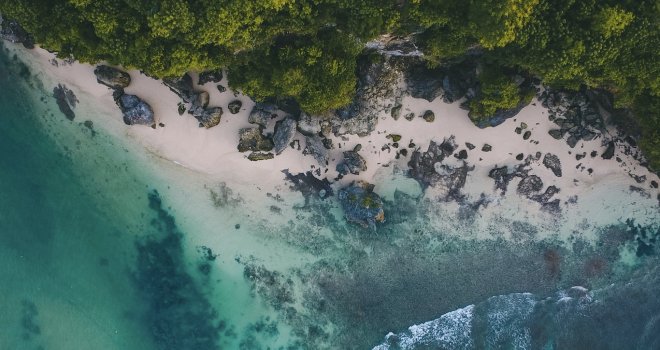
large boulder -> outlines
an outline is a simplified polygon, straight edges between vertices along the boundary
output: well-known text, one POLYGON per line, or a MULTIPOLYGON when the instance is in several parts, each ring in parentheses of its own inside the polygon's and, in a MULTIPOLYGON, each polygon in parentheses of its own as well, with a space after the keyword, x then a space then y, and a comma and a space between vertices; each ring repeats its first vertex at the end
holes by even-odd
POLYGON ((343 154, 344 158, 342 162, 337 165, 336 170, 342 175, 352 174, 357 175, 362 171, 367 171, 367 166, 366 162, 362 156, 360 156, 358 152, 354 151, 344 151, 343 154))
POLYGON ((252 124, 256 124, 267 128, 268 123, 272 118, 276 116, 277 110, 277 106, 271 104, 261 103, 256 103, 250 113, 248 118, 248 122, 252 124))
POLYGON ((182 77, 178 78, 171 78, 173 77, 163 79, 163 84, 167 86, 170 90, 176 94, 186 103, 192 103, 196 99, 197 95, 193 87, 192 79, 190 75, 186 73, 182 77))
POLYGON ((200 127, 210 128, 215 126, 219 124, 221 120, 223 113, 223 109, 220 107, 214 107, 208 108, 203 110, 199 115, 195 115, 195 117, 199 122, 200 127))
POLYGON ((99 65, 101 66, 96 67, 94 71, 98 83, 105 85, 113 89, 122 89, 128 87, 131 81, 131 78, 129 74, 116 68, 104 65, 99 65))
POLYGON ((273 150, 273 142, 262 133, 263 129, 261 128, 244 128, 239 130, 239 143, 237 147, 239 152, 244 152, 251 151, 256 152, 260 151, 267 152, 273 150))
POLYGON ((275 126, 273 138, 274 148, 275 153, 278 154, 282 153, 293 139, 295 137, 296 129, 296 121, 292 118, 288 117, 284 119, 277 122, 275 126))
POLYGON ((123 94, 118 98, 117 103, 123 114, 123 121, 128 125, 144 125, 153 126, 155 123, 154 114, 149 104, 148 104, 137 96, 129 94, 123 94))
POLYGON ((312 136, 316 135, 320 133, 322 129, 321 124, 321 120, 319 116, 310 115, 304 112, 301 112, 298 122, 297 127, 299 132, 306 136, 312 136))
POLYGON ((555 176, 560 177, 562 176, 562 171, 560 159, 555 155, 550 153, 546 153, 544 156, 543 161, 542 161, 544 166, 552 171, 555 176))
POLYGON ((356 223, 366 228, 370 228, 375 229, 377 222, 382 222, 385 220, 383 208, 383 203, 381 199, 373 190, 374 186, 366 183, 354 184, 342 189, 338 193, 338 198, 344 211, 347 221, 356 223))
POLYGON ((329 154, 327 149, 324 144, 322 138, 318 136, 309 136, 305 138, 306 142, 306 146, 303 154, 311 154, 315 158, 319 165, 323 167, 327 166, 329 158, 329 154))

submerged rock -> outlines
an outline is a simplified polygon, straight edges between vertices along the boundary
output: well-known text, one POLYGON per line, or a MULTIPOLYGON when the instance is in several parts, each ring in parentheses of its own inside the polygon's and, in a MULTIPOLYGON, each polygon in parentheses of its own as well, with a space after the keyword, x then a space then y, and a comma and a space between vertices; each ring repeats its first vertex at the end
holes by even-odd
POLYGON ((58 84, 53 90, 53 96, 55 97, 58 107, 68 120, 74 120, 75 116, 73 109, 78 101, 76 97, 73 92, 64 85, 58 84))
POLYGON ((333 190, 330 182, 326 179, 320 179, 314 176, 311 171, 305 172, 307 173, 291 174, 287 169, 282 171, 286 175, 286 179, 292 183, 294 189, 301 192, 305 198, 307 202, 311 196, 315 196, 318 195, 322 200, 333 195, 333 190))
POLYGON ((338 193, 338 198, 345 214, 347 221, 356 223, 366 228, 368 227, 375 229, 377 222, 383 222, 385 219, 383 208, 383 203, 381 199, 373 190, 374 186, 363 182, 341 189, 338 193))
POLYGON ((98 83, 105 85, 113 89, 122 89, 130 86, 131 78, 129 74, 116 68, 104 65, 100 65, 95 68, 94 73, 97 79, 98 83))
POLYGON ((244 128, 239 130, 239 143, 237 147, 239 152, 256 151, 262 151, 267 152, 273 149, 273 142, 262 134, 263 128, 244 128))
POLYGON ((148 104, 137 96, 129 94, 122 94, 117 101, 117 102, 123 114, 123 120, 126 125, 144 125, 153 126, 155 123, 154 114, 149 104, 148 104))
POLYGON ((362 171, 367 171, 367 165, 365 159, 356 151, 344 151, 343 154, 344 158, 341 163, 337 164, 336 169, 341 175, 346 175, 349 173, 357 175, 362 171))
POLYGON ((546 153, 542 161, 544 166, 552 171, 555 176, 560 177, 562 176, 562 171, 560 159, 555 155, 550 153, 546 153))
POLYGON ((293 118, 289 117, 284 119, 277 122, 275 126, 273 137, 274 149, 276 154, 282 153, 293 139, 296 133, 296 127, 297 123, 293 118))
POLYGON ((533 194, 539 191, 543 188, 543 181, 538 176, 534 175, 530 175, 522 179, 519 183, 517 188, 517 192, 522 195, 529 197, 533 194))

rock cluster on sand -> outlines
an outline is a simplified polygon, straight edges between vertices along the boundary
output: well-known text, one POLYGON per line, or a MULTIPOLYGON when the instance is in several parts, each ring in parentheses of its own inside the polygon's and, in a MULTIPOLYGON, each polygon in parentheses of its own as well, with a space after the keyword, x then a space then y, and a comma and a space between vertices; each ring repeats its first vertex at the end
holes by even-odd
MULTIPOLYGON (((222 107, 208 107, 209 101, 209 94, 205 91, 198 91, 194 89, 192 79, 188 73, 179 78, 167 78, 163 79, 163 83, 173 92, 179 96, 183 102, 182 106, 189 105, 188 112, 199 121, 199 126, 207 129, 215 126, 220 123, 223 112, 222 107)), ((203 77, 200 74, 200 79, 203 77)))
POLYGON ((610 108, 610 107, 605 95, 594 91, 585 92, 571 93, 547 89, 539 95, 539 99, 544 107, 548 108, 549 112, 549 118, 559 127, 556 129, 550 129, 549 134, 556 139, 561 139, 568 135, 566 142, 572 149, 581 140, 586 141, 590 141, 601 135, 605 127, 604 122, 598 111, 598 103, 605 108, 610 108))
POLYGON ((348 186, 338 191, 338 198, 345 214, 347 221, 356 223, 366 228, 370 228, 375 229, 377 222, 383 222, 385 218, 383 208, 383 203, 381 199, 377 194, 373 192, 374 186, 367 183, 362 182, 348 186))
POLYGON ((261 128, 244 128, 239 130, 239 143, 237 147, 239 152, 256 151, 262 151, 267 152, 273 150, 273 142, 262 133, 263 129, 261 128))
POLYGON ((113 89, 113 97, 123 114, 123 120, 126 125, 145 125, 155 127, 156 123, 153 111, 150 105, 137 96, 124 93, 124 88, 128 87, 131 81, 129 74, 118 69, 100 64, 94 71, 98 83, 105 85, 113 89))
POLYGON ((562 176, 562 171, 560 159, 555 155, 550 153, 546 153, 542 161, 544 166, 552 171, 555 176, 560 177, 562 176))
POLYGON ((248 118, 248 122, 252 124, 256 124, 265 127, 267 127, 269 121, 277 116, 278 107, 274 105, 265 103, 256 103, 250 113, 248 118))
POLYGON ((131 81, 130 75, 127 73, 118 69, 108 66, 104 65, 100 65, 95 68, 94 73, 97 79, 98 83, 105 85, 113 89, 122 89, 128 87, 131 81))

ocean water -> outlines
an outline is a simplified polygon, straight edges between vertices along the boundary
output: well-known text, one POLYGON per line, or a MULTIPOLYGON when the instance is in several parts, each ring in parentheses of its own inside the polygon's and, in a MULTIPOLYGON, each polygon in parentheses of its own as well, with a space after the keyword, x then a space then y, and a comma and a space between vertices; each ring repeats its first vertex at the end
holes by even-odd
POLYGON ((57 83, 33 66, 27 66, 4 49, 0 52, 0 349, 369 349, 384 342, 387 333, 398 334, 399 344, 389 335, 388 348, 494 349, 620 349, 628 344, 637 349, 657 349, 660 308, 657 247, 660 223, 641 227, 633 219, 604 227, 575 227, 596 240, 587 240, 577 233, 567 241, 539 234, 537 222, 505 217, 494 223, 488 239, 478 239, 473 229, 480 216, 477 207, 455 207, 424 197, 418 185, 395 171, 378 185, 386 193, 386 223, 375 232, 347 224, 334 197, 325 200, 291 191, 283 175, 281 192, 267 194, 241 184, 196 173, 154 156, 122 135, 106 115, 91 108, 95 98, 73 88, 80 100, 73 122, 59 112, 51 93, 57 83))

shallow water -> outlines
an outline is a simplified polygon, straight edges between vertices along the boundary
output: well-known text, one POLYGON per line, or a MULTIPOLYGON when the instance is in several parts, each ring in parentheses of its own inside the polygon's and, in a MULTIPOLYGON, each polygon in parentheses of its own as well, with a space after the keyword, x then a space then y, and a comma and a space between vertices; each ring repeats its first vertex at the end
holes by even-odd
MULTIPOLYGON (((387 332, 402 333, 411 325, 423 323, 472 304, 476 322, 467 338, 444 348, 517 348, 542 348, 552 338, 556 348, 585 348, 572 338, 598 340, 605 330, 610 339, 598 348, 617 348, 633 336, 642 337, 638 349, 652 349, 657 340, 646 329, 656 329, 660 312, 660 298, 654 298, 658 278, 643 279, 644 274, 657 277, 655 241, 659 225, 643 227, 623 222, 605 227, 581 227, 567 240, 543 234, 538 221, 503 216, 484 226, 477 206, 443 203, 423 196, 415 182, 396 172, 380 179, 378 185, 385 197, 387 222, 375 232, 346 224, 334 198, 323 200, 313 196, 306 201, 286 189, 269 195, 247 187, 195 173, 148 154, 141 147, 106 130, 103 117, 81 106, 93 104, 82 91, 76 118, 70 122, 58 110, 50 94, 55 83, 2 52, 0 56, 0 293, 0 349, 280 349, 368 349, 382 342, 387 332), (631 310, 643 306, 636 319, 626 319, 628 329, 582 322, 580 315, 562 314, 561 322, 575 326, 563 339, 552 329, 557 312, 544 297, 559 299, 557 293, 577 284, 594 290, 593 300, 606 300, 592 311, 597 317, 626 316, 625 309, 606 306, 629 301, 631 310), (496 313, 508 315, 494 328, 485 320, 496 313)), ((439 338, 465 333, 466 324, 442 324, 439 338)))

